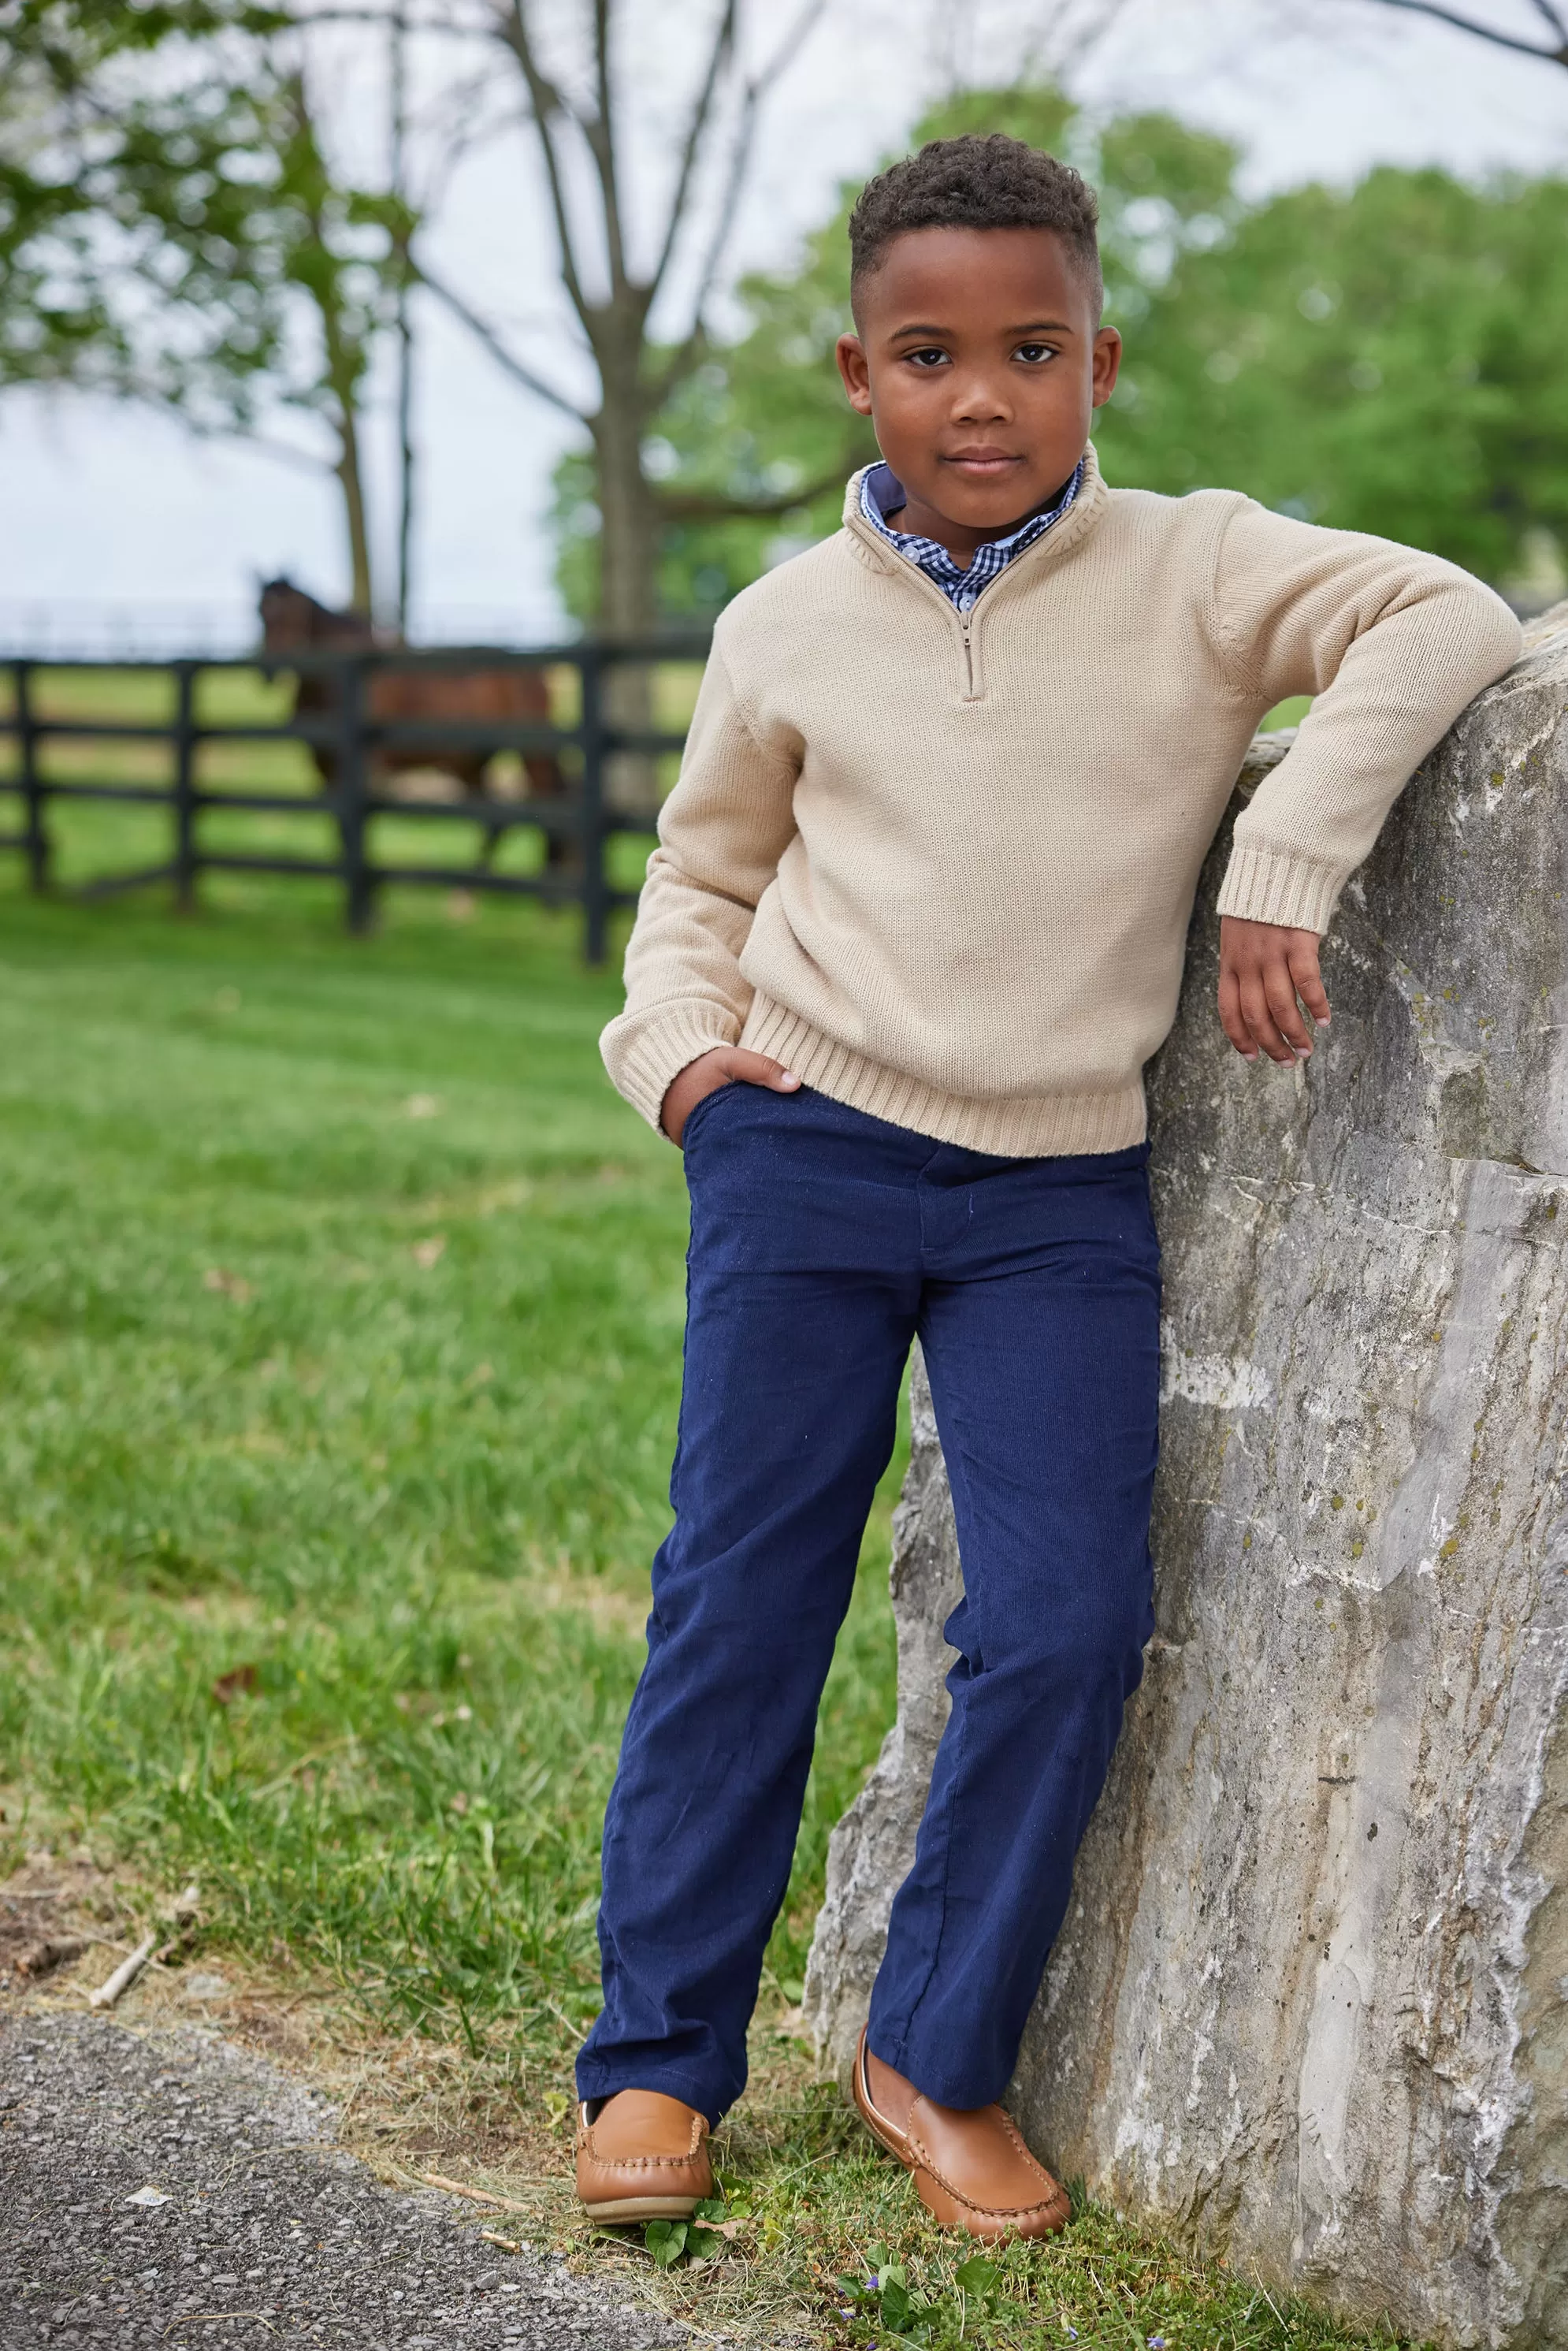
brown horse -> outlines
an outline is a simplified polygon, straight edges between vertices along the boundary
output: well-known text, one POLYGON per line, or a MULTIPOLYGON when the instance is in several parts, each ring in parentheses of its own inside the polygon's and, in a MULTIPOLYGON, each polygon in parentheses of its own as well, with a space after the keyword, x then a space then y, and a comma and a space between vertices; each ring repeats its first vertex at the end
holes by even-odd
MULTIPOLYGON (((372 724, 541 726, 552 723, 547 676, 536 667, 476 665, 471 668, 371 668, 365 686, 365 716, 372 724)), ((361 614, 328 608, 285 577, 264 583, 259 599, 264 657, 269 668, 283 667, 300 651, 396 651, 399 641, 380 635, 361 614)), ((433 770, 454 778, 470 801, 497 798, 487 769, 504 744, 452 747, 382 745, 371 749, 366 765, 371 790, 385 790, 396 776, 433 770)), ((341 682, 333 669, 301 670, 296 687, 293 716, 331 720, 339 715, 341 682)), ((528 799, 559 799, 567 789, 559 759, 551 752, 529 752, 522 757, 528 799)), ((324 788, 335 784, 340 755, 336 745, 327 741, 309 747, 324 788)), ((547 835, 549 863, 564 862, 571 853, 570 841, 552 831, 547 835)), ((492 855, 498 835, 491 827, 485 855, 492 855)))

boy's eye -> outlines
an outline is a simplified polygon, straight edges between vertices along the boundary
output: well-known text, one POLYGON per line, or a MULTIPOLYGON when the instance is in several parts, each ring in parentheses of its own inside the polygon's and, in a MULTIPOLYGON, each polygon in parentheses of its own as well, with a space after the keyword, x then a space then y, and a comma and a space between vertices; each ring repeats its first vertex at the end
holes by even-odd
POLYGON ((1040 364, 1049 360, 1056 355, 1054 347, 1040 342, 1026 342, 1017 347, 1013 357, 1030 364, 1040 364))
POLYGON ((947 363, 947 354, 939 347, 929 347, 911 350, 905 353, 905 358, 918 367, 927 368, 947 363))

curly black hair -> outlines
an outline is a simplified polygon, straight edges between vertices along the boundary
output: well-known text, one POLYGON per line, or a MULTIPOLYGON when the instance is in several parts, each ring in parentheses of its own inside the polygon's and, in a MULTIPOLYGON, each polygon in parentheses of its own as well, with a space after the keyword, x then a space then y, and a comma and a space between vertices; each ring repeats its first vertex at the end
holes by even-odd
POLYGON ((851 213, 852 292, 879 267, 889 246, 903 234, 929 227, 1002 228, 1021 226, 1051 230, 1061 237, 1089 286, 1097 319, 1104 298, 1097 242, 1098 204, 1093 191, 1074 168, 1009 135, 971 133, 928 142, 915 154, 897 162, 868 181, 851 213))

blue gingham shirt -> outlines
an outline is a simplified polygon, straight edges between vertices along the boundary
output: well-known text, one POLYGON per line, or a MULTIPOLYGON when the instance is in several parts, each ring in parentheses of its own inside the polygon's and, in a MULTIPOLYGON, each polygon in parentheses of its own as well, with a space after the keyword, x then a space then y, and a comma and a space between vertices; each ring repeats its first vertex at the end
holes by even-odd
POLYGON ((967 569, 962 569, 944 547, 926 537, 897 531, 884 519, 887 511, 897 511, 904 503, 904 490, 885 461, 870 466, 862 478, 860 501, 862 517, 888 542, 928 576, 961 613, 969 611, 985 588, 1016 558, 1068 513, 1078 493, 1084 471, 1082 459, 1053 506, 1030 517, 1010 535, 979 545, 967 569))

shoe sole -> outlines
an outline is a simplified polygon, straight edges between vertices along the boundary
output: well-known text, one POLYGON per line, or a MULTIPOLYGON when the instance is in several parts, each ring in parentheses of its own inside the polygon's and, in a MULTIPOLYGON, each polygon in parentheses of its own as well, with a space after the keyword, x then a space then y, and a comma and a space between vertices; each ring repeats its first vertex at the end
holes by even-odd
POLYGON ((691 2219, 700 2199, 695 2197, 641 2197, 597 2202, 585 2202, 581 2208, 589 2219, 614 2223, 644 2221, 660 2219, 691 2219))

